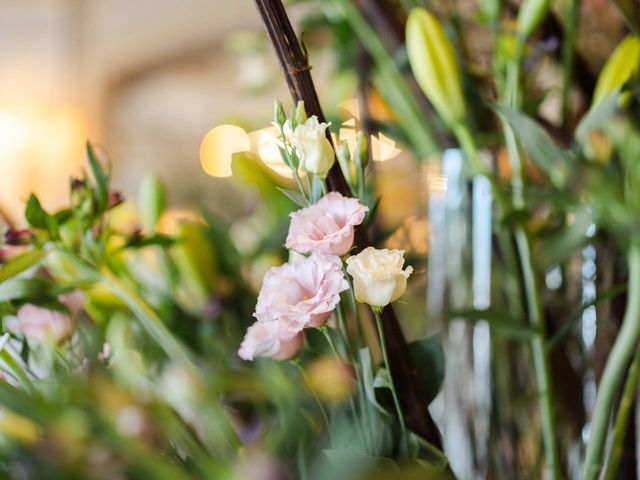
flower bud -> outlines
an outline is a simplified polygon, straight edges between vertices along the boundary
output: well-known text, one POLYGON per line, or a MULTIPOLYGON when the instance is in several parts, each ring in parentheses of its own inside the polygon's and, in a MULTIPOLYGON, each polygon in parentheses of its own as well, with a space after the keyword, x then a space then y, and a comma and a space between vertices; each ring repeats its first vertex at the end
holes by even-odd
POLYGON ((354 283, 354 289, 356 300, 361 303, 365 303, 371 306, 380 308, 399 299, 405 292, 408 278, 414 270, 410 266, 403 270, 404 262, 404 252, 400 250, 376 249, 372 247, 368 247, 357 255, 349 257, 346 261, 347 265, 347 272, 352 276, 354 283))
POLYGON ((348 143, 345 141, 339 143, 336 151, 336 155, 344 177, 349 184, 352 184, 351 159, 348 143))
POLYGON ((318 118, 314 115, 306 120, 305 123, 298 125, 293 132, 291 138, 291 143, 295 148, 300 161, 300 165, 303 170, 324 179, 335 162, 335 154, 331 144, 327 138, 325 133, 328 123, 319 123, 318 118))
POLYGON ((441 25, 433 15, 421 8, 415 8, 410 11, 406 27, 406 36, 407 50, 411 67, 418 84, 438 113, 450 127, 464 120, 466 114, 461 84, 461 77, 454 50, 441 25))
POLYGON ((298 102, 292 116, 292 120, 294 127, 305 123, 307 119, 307 115, 304 103, 304 101, 298 101, 298 102))
POLYGON ((526 39, 535 31, 549 10, 550 0, 524 0, 521 5, 518 14, 517 25, 516 29, 521 38, 526 39))
POLYGON ((4 240, 7 245, 14 246, 22 246, 30 244, 32 240, 33 236, 32 231, 28 229, 10 229, 5 232, 4 240))
POLYGON ((274 104, 274 121, 275 121, 277 125, 281 126, 282 125, 286 122, 286 116, 281 102, 275 99, 274 104))
POLYGON ((637 74, 640 61, 640 37, 633 35, 627 35, 615 49, 603 68, 598 78, 592 101, 592 108, 597 105, 615 90, 621 86, 633 76, 637 74))
POLYGON ((358 132, 356 142, 356 147, 354 153, 354 162, 359 168, 363 168, 367 165, 368 161, 368 145, 365 137, 362 132, 358 132))
POLYGON ((140 186, 139 195, 139 206, 144 226, 148 233, 154 230, 158 221, 161 216, 166 204, 166 199, 164 186, 161 180, 155 175, 145 176, 140 186))

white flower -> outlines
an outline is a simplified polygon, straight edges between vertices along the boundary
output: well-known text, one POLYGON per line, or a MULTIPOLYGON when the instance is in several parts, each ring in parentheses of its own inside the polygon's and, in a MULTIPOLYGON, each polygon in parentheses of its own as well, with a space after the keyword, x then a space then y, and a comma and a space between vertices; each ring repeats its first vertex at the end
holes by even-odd
POLYGON ((410 265, 403 271, 404 260, 403 255, 405 251, 399 250, 378 249, 368 247, 357 255, 349 257, 346 261, 347 265, 347 272, 353 277, 354 283, 355 297, 358 302, 365 303, 375 307, 383 307, 401 297, 406 290, 407 279, 414 270, 410 265))
POLYGON ((335 154, 330 142, 326 137, 325 131, 328 126, 328 123, 319 123, 317 116, 314 115, 307 119, 305 123, 298 125, 291 135, 291 142, 296 150, 300 160, 300 165, 303 170, 322 178, 326 177, 335 160, 335 154))

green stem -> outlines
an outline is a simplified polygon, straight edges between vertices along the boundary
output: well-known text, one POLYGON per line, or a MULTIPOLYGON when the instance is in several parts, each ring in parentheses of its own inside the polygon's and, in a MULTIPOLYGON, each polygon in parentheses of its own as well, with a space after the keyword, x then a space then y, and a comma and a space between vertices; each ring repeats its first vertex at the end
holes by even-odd
MULTIPOLYGON (((522 274, 526 309, 529 321, 536 331, 531 341, 535 376, 537 385, 546 463, 551 479, 560 478, 560 463, 557 443, 553 393, 546 334, 546 325, 529 236, 524 226, 519 224, 513 230, 522 274)), ((506 143, 512 170, 512 205, 517 210, 524 208, 524 178, 523 165, 514 132, 507 123, 503 122, 506 143)), ((513 58, 507 68, 507 75, 504 96, 507 104, 512 107, 519 106, 521 97, 519 84, 521 63, 525 45, 524 39, 519 39, 513 58)))
POLYGON ((628 374, 616 417, 613 433, 612 444, 604 475, 604 480, 615 480, 617 477, 618 466, 623 452, 624 441, 626 434, 628 421, 635 399, 640 378, 640 348, 637 348, 631 365, 628 374))
POLYGON ((338 326, 344 338, 345 346, 345 350, 354 368, 356 375, 356 379, 359 391, 358 395, 360 410, 362 412, 363 422, 366 426, 363 425, 363 430, 366 430, 364 438, 365 442, 364 445, 366 450, 369 451, 369 448, 367 439, 370 438, 367 434, 371 435, 372 439, 370 413, 366 401, 366 390, 360 363, 356 361, 356 350, 353 345, 342 310, 342 302, 336 307, 336 314, 338 326))
POLYGON ((390 370, 385 338, 379 308, 372 307, 377 326, 380 341, 380 345, 383 357, 384 364, 389 376, 389 381, 392 395, 397 414, 401 429, 402 436, 406 452, 408 452, 409 446, 409 440, 403 414, 392 376, 390 370))
POLYGON ((574 67, 574 50, 580 14, 580 0, 570 0, 570 4, 567 11, 562 49, 563 79, 561 107, 561 117, 564 126, 568 125, 568 119, 569 96, 574 67))
POLYGON ((528 317, 536 332, 531 341, 535 372, 540 408, 545 454, 547 465, 552 478, 560 478, 560 463, 558 455, 558 447, 555 431, 556 427, 552 386, 547 344, 545 320, 536 277, 528 235, 523 227, 519 226, 515 230, 515 238, 521 264, 528 317))
POLYGON ((296 361, 292 359, 291 363, 297 368, 309 390, 312 394, 320 410, 329 436, 331 432, 329 418, 327 413, 320 399, 311 384, 302 366, 296 361))
POLYGON ((592 480, 597 478, 602 467, 605 442, 614 400, 625 371, 640 337, 640 246, 633 244, 628 253, 629 277, 627 303, 622 325, 607 360, 598 388, 590 435, 585 456, 583 476, 583 480, 592 480))
MULTIPOLYGON (((349 400, 350 406, 356 427, 361 438, 362 444, 364 447, 365 443, 365 437, 357 410, 352 395, 349 395, 349 400)), ((343 361, 334 343, 329 330, 328 327, 324 326, 319 328, 319 329, 323 334, 333 353, 336 358, 341 362, 343 361)))

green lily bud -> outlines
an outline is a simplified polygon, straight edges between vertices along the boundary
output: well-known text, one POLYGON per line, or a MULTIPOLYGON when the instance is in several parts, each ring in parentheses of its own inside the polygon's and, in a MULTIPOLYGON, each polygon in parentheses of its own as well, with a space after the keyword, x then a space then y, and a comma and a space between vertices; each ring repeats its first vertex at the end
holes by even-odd
POLYGON ((640 63, 640 37, 633 35, 629 35, 621 41, 607 61, 598 78, 592 102, 592 108, 594 107, 626 82, 633 76, 637 74, 640 63))
POLYGON ((421 8, 415 8, 410 11, 406 27, 406 36, 407 50, 411 67, 418 84, 438 113, 449 126, 457 124, 464 120, 466 114, 461 84, 461 77, 454 50, 441 25, 433 15, 421 8))
POLYGON ((277 125, 282 126, 286 121, 286 116, 283 107, 282 103, 278 100, 274 100, 274 121, 275 121, 277 125))
POLYGON ((537 29, 549 10, 550 4, 550 0, 524 0, 521 5, 518 13, 517 26, 517 31, 521 38, 526 39, 537 29))

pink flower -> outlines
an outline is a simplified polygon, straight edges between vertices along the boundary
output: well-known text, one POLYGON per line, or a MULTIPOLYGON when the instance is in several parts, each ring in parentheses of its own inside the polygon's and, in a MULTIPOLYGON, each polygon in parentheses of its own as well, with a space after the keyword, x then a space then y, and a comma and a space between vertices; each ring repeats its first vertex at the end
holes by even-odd
POLYGON ((323 325, 328 319, 340 300, 340 293, 349 288, 344 276, 339 258, 314 254, 299 261, 272 268, 265 275, 254 315, 259 321, 278 320, 295 333, 300 332, 303 328, 318 327, 323 325))
POLYGON ((336 192, 330 192, 315 204, 295 212, 291 213, 291 222, 286 242, 286 247, 302 253, 314 252, 329 255, 341 256, 346 254, 353 245, 354 237, 354 227, 362 223, 369 208, 359 203, 357 199, 345 197, 336 192))
POLYGON ((35 306, 31 304, 25 304, 19 310, 17 314, 17 322, 12 330, 20 332, 41 342, 48 340, 52 340, 57 343, 70 337, 74 330, 74 326, 70 317, 64 313, 35 306))
POLYGON ((61 295, 57 298, 63 305, 67 307, 70 312, 75 315, 82 311, 84 307, 86 300, 84 293, 80 290, 75 290, 61 295))
POLYGON ((259 321, 254 323, 248 330, 237 354, 245 360, 252 360, 257 356, 272 357, 279 360, 285 360, 291 358, 296 355, 300 348, 302 343, 302 333, 294 333, 277 320, 259 321))

